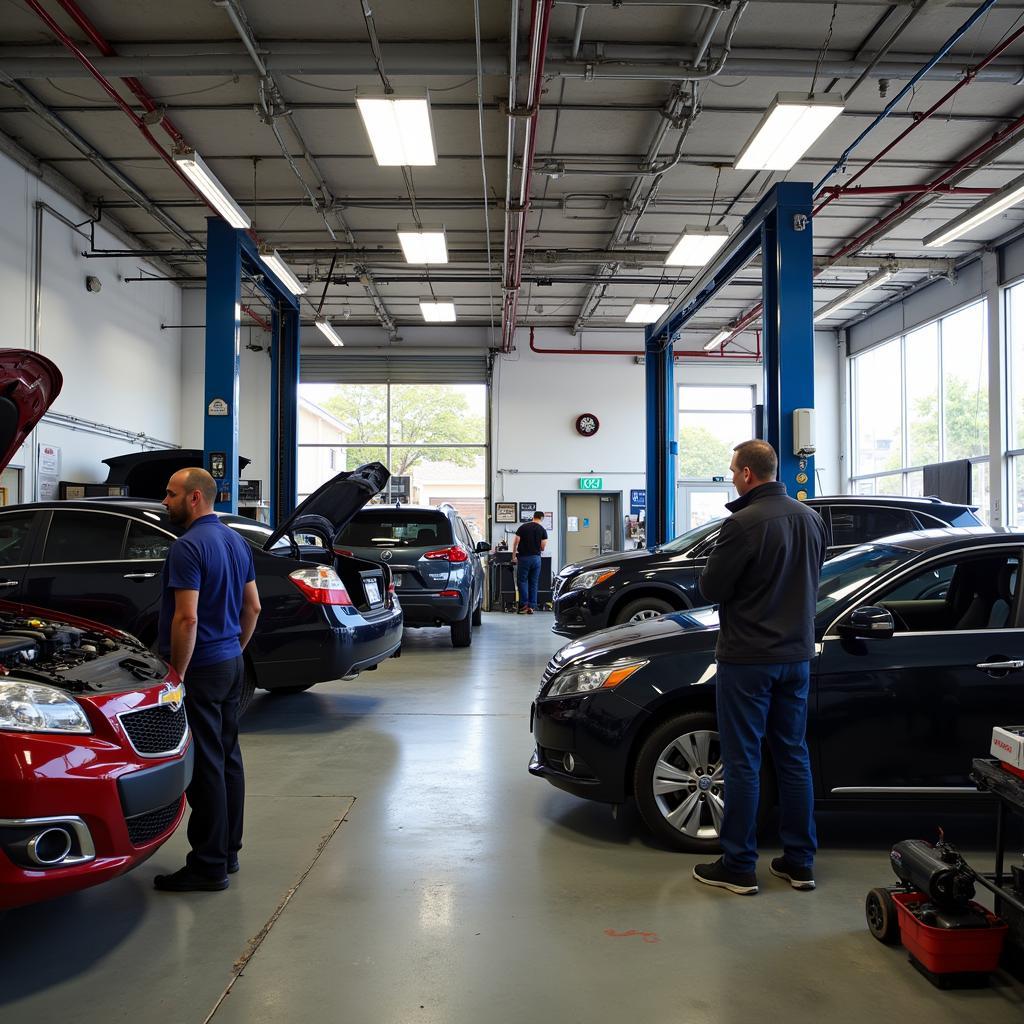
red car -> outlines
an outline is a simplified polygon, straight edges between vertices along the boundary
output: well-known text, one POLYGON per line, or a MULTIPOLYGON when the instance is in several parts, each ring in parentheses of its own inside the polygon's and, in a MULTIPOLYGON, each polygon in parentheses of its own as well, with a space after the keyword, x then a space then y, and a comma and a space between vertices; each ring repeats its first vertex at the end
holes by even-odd
MULTIPOLYGON (((192 751, 183 702, 183 687, 171 669, 128 634, 82 619, 0 600, 0 910, 58 896, 102 882, 138 866, 173 834, 184 812, 184 793, 192 774, 192 751)), ((23 350, 0 350, 0 465, 5 466, 60 391, 63 377, 49 359, 23 350)), ((17 539, 0 533, 0 574, 6 563, 4 549, 18 549, 17 539)))

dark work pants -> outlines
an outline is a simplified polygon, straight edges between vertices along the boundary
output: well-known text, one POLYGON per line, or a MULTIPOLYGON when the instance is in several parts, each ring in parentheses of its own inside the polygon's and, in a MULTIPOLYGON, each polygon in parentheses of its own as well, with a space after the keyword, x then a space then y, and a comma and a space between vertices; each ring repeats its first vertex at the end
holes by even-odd
POLYGON ((525 556, 517 555, 517 570, 520 607, 538 607, 538 589, 541 567, 541 555, 535 555, 525 556))
POLYGON ((226 877, 227 860, 241 848, 244 796, 244 771, 238 740, 238 720, 239 702, 244 673, 243 657, 239 657, 205 666, 187 668, 185 683, 185 702, 195 756, 193 777, 186 794, 191 810, 187 831, 191 849, 186 863, 195 872, 217 879, 226 877))
POLYGON ((813 790, 806 738, 807 704, 809 685, 809 662, 785 664, 754 664, 718 663, 716 683, 719 734, 725 786, 721 840, 726 868, 739 872, 754 872, 757 860, 756 820, 758 812, 762 741, 766 741, 777 777, 780 813, 779 833, 786 859, 796 867, 812 867, 817 845, 813 803, 813 790))

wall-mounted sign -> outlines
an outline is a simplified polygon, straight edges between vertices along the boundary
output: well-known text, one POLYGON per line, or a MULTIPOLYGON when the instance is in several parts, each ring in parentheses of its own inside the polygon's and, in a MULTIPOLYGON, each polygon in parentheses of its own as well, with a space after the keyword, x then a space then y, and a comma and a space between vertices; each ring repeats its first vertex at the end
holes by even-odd
POLYGON ((581 490, 590 491, 599 491, 603 489, 603 478, 599 477, 585 476, 579 478, 579 485, 581 490))
POLYGON ((212 477, 217 480, 223 480, 226 476, 226 453, 210 451, 208 458, 208 471, 212 477))
POLYGON ((569 516, 567 519, 567 532, 579 532, 579 517, 569 516))
POLYGON ((524 523, 532 521, 534 513, 537 511, 537 502, 519 502, 519 522, 524 523))
POLYGON ((646 489, 630 489, 630 515, 638 515, 640 510, 646 507, 646 489))
POLYGON ((40 443, 37 449, 37 487, 39 500, 55 500, 58 496, 58 480, 60 472, 61 447, 40 443))
POLYGON ((553 518, 553 512, 545 512, 542 524, 545 530, 550 531, 554 529, 553 518))
POLYGON ((229 406, 226 400, 219 398, 215 398, 208 404, 208 416, 223 416, 225 417, 229 415, 229 406))
POLYGON ((496 523, 513 523, 517 522, 517 506, 515 502, 495 502, 495 513, 494 518, 496 523))

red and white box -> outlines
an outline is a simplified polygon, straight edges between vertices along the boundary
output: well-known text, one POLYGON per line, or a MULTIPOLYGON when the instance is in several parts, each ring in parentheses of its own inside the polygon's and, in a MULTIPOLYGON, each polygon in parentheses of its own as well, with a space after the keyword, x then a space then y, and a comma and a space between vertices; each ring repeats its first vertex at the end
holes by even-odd
POLYGON ((1003 767, 1024 778, 1024 725, 1017 726, 993 727, 990 753, 1003 763, 1003 767))

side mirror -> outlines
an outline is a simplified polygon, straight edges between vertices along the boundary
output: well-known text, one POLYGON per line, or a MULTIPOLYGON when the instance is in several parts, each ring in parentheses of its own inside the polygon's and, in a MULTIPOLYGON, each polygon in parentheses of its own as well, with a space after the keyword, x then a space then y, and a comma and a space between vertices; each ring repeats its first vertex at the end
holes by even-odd
POLYGON ((873 606, 865 606, 854 609, 847 621, 838 627, 839 634, 843 637, 861 639, 890 639, 895 633, 895 623, 892 613, 883 607, 873 606))
POLYGON ((475 552, 480 554, 488 552, 491 550, 491 546, 488 542, 484 541, 478 541, 475 547, 475 552))

